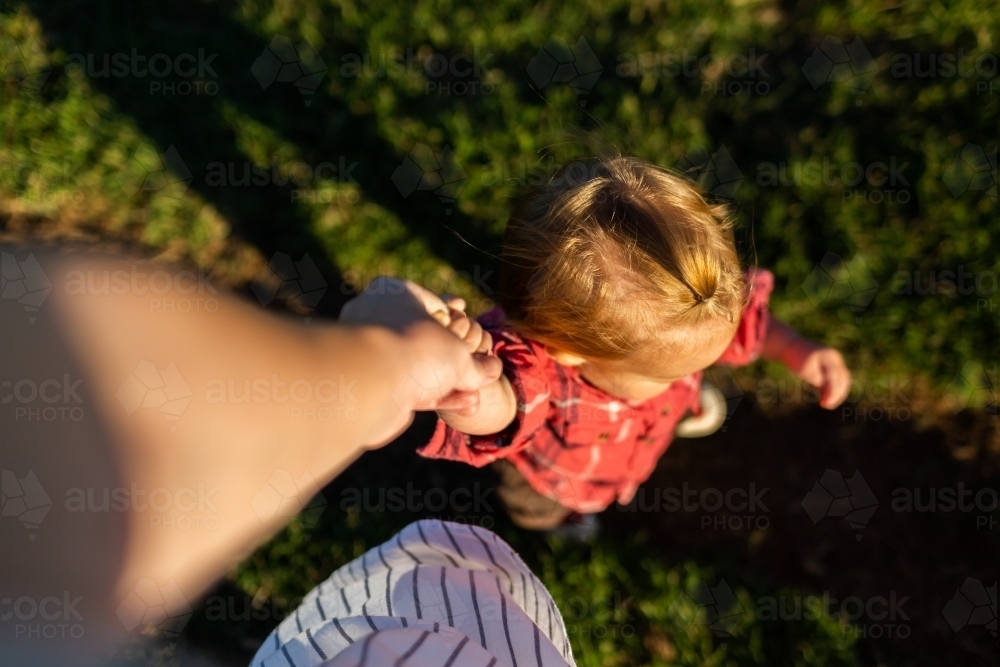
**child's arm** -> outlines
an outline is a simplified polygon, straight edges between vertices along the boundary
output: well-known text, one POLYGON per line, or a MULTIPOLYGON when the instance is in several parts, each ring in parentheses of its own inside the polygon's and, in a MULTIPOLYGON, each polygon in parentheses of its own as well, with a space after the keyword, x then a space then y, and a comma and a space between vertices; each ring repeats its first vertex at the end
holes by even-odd
MULTIPOLYGON (((445 400, 437 411, 438 416, 447 424, 458 431, 471 435, 490 435, 504 430, 515 419, 517 406, 516 397, 508 379, 502 374, 499 379, 473 392, 456 393, 445 400)), ((448 302, 451 319, 448 328, 465 341, 471 352, 488 353, 492 348, 492 338, 489 333, 483 330, 480 324, 463 313, 465 303, 460 299, 453 299, 448 302)))
POLYGON ((464 410, 437 410, 438 416, 451 427, 463 433, 471 435, 490 435, 504 430, 516 417, 516 399, 509 380, 501 375, 500 379, 478 390, 478 401, 475 407, 464 410))
POLYGON ((851 386, 851 374, 839 352, 834 349, 803 337, 788 325, 772 316, 761 355, 765 359, 780 361, 802 379, 820 389, 821 395, 820 403, 824 408, 833 409, 840 405, 848 396, 851 386))

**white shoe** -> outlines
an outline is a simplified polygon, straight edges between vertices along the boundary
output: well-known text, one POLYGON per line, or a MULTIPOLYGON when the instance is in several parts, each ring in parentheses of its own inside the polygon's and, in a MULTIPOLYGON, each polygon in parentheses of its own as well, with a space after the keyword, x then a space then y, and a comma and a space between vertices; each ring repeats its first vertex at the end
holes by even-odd
POLYGON ((582 514, 574 512, 560 525, 545 532, 548 534, 560 537, 569 541, 584 542, 590 542, 599 535, 600 523, 596 514, 582 514))
POLYGON ((700 387, 699 402, 702 413, 698 416, 691 416, 684 419, 677 425, 674 435, 681 438, 695 438, 707 436, 717 431, 725 423, 727 416, 727 400, 720 390, 713 385, 706 382, 700 387))

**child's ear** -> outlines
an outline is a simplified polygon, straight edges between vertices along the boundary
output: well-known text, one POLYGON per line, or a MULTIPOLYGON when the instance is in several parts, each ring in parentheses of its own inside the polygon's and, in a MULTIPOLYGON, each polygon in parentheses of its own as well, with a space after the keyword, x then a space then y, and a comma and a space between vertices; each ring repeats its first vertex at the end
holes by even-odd
POLYGON ((549 356, 551 357, 558 363, 568 366, 578 366, 584 363, 585 359, 575 354, 559 350, 549 350, 549 356))

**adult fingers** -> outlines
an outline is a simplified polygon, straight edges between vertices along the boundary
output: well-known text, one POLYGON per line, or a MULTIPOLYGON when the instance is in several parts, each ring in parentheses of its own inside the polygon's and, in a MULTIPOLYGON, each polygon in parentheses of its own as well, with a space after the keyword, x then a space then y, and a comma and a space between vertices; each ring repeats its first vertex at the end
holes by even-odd
POLYGON ((479 391, 453 391, 438 402, 434 407, 435 410, 453 412, 460 414, 474 414, 478 408, 479 402, 479 391))
POLYGON ((484 329, 482 332, 482 336, 479 345, 475 351, 479 353, 492 353, 493 343, 491 334, 484 329))
POLYGON ((447 306, 432 292, 412 282, 384 276, 380 276, 373 280, 360 294, 345 305, 341 311, 340 322, 347 324, 369 324, 382 325, 398 330, 412 324, 429 316, 445 327, 450 321, 447 306))
POLYGON ((451 315, 451 321, 448 327, 450 331, 463 340, 467 339, 475 324, 474 321, 467 317, 459 311, 452 311, 451 315))
POLYGON ((416 298, 418 302, 422 305, 428 314, 444 326, 447 326, 451 319, 448 306, 440 297, 429 290, 411 281, 405 281, 405 287, 408 292, 416 298))
POLYGON ((498 379, 502 373, 503 367, 501 360, 497 357, 485 354, 471 354, 468 359, 468 363, 463 367, 456 381, 455 388, 459 390, 476 390, 498 379))

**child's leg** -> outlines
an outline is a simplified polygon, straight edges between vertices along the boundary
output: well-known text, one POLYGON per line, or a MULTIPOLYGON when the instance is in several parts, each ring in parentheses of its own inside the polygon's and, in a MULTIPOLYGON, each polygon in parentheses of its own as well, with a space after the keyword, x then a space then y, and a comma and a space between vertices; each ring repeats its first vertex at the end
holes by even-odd
POLYGON ((561 505, 556 501, 548 498, 535 491, 514 465, 504 460, 494 462, 493 467, 501 477, 497 490, 497 494, 514 523, 523 528, 531 530, 548 530, 560 525, 573 511, 561 505))

